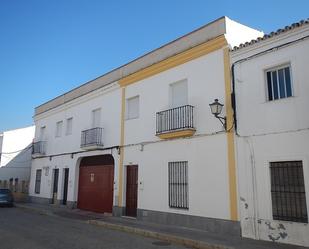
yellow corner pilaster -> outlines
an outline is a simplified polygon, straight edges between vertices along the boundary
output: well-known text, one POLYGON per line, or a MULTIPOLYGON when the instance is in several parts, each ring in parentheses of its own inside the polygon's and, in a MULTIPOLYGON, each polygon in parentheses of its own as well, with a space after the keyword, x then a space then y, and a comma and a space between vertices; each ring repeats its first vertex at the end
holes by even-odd
POLYGON ((237 201, 237 193, 236 170, 235 155, 234 138, 233 119, 233 112, 231 96, 231 78, 230 69, 229 48, 227 47, 223 49, 224 57, 224 66, 225 88, 225 96, 226 118, 227 135, 228 163, 228 173, 229 185, 230 207, 230 216, 231 220, 236 221, 238 220, 237 201))
POLYGON ((119 185, 118 192, 118 205, 119 207, 122 206, 123 192, 123 170, 124 152, 124 147, 123 149, 124 143, 124 138, 125 120, 125 88, 126 87, 122 88, 121 105, 121 120, 120 147, 119 167, 119 171, 118 184, 119 185))

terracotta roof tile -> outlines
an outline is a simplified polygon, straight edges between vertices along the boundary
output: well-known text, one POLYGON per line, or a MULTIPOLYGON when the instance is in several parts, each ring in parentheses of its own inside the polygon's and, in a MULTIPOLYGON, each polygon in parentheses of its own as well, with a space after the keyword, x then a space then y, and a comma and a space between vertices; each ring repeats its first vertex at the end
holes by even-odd
POLYGON ((272 32, 268 34, 266 34, 262 37, 257 37, 259 38, 249 41, 251 42, 246 42, 241 44, 238 46, 233 47, 232 51, 235 51, 254 44, 264 40, 268 39, 286 32, 293 29, 300 27, 304 25, 308 25, 309 23, 309 17, 308 19, 299 21, 300 22, 294 23, 290 25, 272 32))

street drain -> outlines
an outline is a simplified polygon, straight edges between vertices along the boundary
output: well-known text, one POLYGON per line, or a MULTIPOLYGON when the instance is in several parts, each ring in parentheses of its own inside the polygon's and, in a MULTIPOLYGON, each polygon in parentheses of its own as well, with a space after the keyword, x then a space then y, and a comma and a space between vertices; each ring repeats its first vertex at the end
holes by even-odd
POLYGON ((161 246, 167 246, 172 245, 168 242, 162 241, 156 241, 151 243, 154 245, 161 246))

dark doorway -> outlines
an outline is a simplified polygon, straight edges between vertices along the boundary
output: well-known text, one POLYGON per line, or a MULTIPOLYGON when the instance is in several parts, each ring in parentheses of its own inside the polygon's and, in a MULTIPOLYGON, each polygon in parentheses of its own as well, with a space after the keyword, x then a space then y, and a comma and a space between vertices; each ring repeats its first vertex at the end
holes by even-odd
POLYGON ((55 204, 56 200, 57 200, 58 186, 59 173, 59 169, 54 169, 53 172, 54 172, 53 177, 54 175, 53 180, 53 185, 52 200, 52 204, 55 204))
POLYGON ((136 217, 137 213, 137 200, 138 180, 138 166, 136 165, 129 165, 131 166, 127 166, 127 175, 126 194, 126 215, 129 216, 136 217))
POLYGON ((64 184, 63 195, 63 199, 62 204, 65 205, 67 204, 67 200, 68 186, 69 172, 69 168, 65 168, 64 171, 64 184))

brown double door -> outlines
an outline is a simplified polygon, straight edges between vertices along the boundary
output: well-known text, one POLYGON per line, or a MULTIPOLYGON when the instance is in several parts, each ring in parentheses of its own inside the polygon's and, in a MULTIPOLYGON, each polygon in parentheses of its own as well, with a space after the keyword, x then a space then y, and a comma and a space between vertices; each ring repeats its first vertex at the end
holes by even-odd
POLYGON ((127 169, 127 174, 126 193, 126 215, 129 216, 136 217, 137 213, 137 209, 138 181, 138 166, 136 165, 131 165, 126 167, 127 169))
POLYGON ((103 213, 112 213, 113 199, 113 192, 114 170, 114 165, 109 165, 105 164, 106 162, 102 162, 101 158, 92 158, 82 161, 80 168, 79 179, 78 203, 77 207, 80 209, 103 213))

